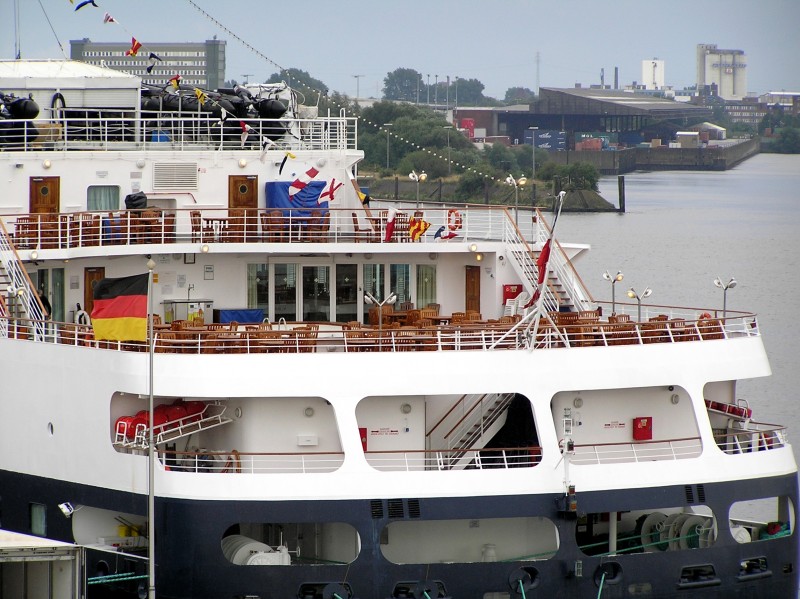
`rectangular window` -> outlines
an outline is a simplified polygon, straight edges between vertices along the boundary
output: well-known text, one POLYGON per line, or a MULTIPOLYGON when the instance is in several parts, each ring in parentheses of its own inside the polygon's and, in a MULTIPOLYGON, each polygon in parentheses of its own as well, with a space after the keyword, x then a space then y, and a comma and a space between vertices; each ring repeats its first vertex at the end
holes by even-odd
POLYGON ((436 272, 436 265, 417 265, 417 278, 416 293, 417 297, 416 304, 417 308, 422 308, 431 303, 437 303, 436 272))
POLYGON ((87 210, 92 211, 114 211, 120 209, 120 186, 110 186, 94 185, 87 188, 87 210))
POLYGON ((42 504, 32 503, 29 504, 30 512, 30 526, 31 534, 44 537, 47 533, 46 518, 46 506, 42 504))
POLYGON ((392 264, 390 267, 390 286, 389 291, 396 294, 398 304, 411 301, 410 294, 410 265, 406 264, 392 264))
POLYGON ((252 309, 259 308, 263 309, 265 316, 269 314, 269 277, 267 264, 247 264, 247 307, 252 309))
POLYGON ((274 308, 275 313, 274 317, 277 322, 283 317, 286 321, 297 321, 297 265, 293 264, 275 264, 275 278, 274 287, 275 291, 274 308))
POLYGON ((349 322, 357 320, 358 302, 357 265, 353 264, 336 264, 336 307, 335 305, 336 312, 335 319, 339 322, 349 322))

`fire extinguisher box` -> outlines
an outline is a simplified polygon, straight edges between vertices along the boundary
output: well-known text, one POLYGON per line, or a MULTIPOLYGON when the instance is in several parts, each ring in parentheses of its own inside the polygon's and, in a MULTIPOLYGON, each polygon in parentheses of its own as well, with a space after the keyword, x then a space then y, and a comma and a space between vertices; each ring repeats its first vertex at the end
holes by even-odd
POLYGON ((633 421, 633 439, 636 441, 643 441, 652 440, 652 417, 636 417, 633 421))
POLYGON ((523 286, 520 284, 503 284, 503 294, 502 301, 505 306, 505 302, 510 299, 514 299, 522 292, 523 286))

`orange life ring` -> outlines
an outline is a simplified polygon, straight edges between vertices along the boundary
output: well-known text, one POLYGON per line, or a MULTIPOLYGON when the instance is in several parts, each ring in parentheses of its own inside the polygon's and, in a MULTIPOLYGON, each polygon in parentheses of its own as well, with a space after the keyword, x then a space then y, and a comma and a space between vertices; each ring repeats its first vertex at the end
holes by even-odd
POLYGON ((447 221, 448 227, 450 231, 456 231, 462 228, 462 217, 459 211, 455 209, 449 209, 447 215, 447 221))
POLYGON ((707 312, 703 312, 699 317, 699 320, 709 320, 712 318, 711 314, 707 312))

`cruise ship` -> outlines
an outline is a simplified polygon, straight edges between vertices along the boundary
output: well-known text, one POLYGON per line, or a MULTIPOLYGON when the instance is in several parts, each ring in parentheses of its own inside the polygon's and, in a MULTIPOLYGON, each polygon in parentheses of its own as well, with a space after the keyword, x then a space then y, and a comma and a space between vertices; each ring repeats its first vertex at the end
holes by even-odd
MULTIPOLYGON (((771 375, 756 312, 647 304, 647 292, 609 301, 594 298, 575 268, 588 245, 559 241, 556 214, 498 206, 380 201, 359 186, 358 119, 345 111, 320 115, 286 84, 219 90, 151 89, 136 77, 71 61, 0 61, 0 169, 0 358, 6 378, 0 415, 0 527, 81 547, 82 577, 34 568, 54 597, 153 597, 179 599, 505 599, 529 597, 766 598, 797 596, 797 467, 784 425, 759 420, 766 397, 742 397, 737 382, 771 375), (138 333, 120 338, 103 309, 124 281, 136 289, 130 306, 146 306, 143 330, 139 313, 114 312, 123 330, 135 321, 138 333)), ((3 596, 23 596, 28 578, 2 575, 3 596)))

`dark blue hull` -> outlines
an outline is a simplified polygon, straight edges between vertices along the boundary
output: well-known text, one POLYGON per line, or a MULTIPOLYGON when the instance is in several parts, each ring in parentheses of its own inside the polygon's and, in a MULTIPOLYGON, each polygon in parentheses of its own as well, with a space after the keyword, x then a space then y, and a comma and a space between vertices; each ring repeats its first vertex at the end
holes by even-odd
MULTIPOLYGON (((325 583, 344 581, 359 599, 380 599, 403 596, 397 588, 413 589, 418 581, 441 581, 453 599, 483 599, 486 593, 504 592, 520 598, 510 588, 518 578, 528 585, 525 597, 576 598, 597 597, 602 584, 602 597, 695 598, 797 598, 798 581, 798 535, 742 544, 736 542, 727 526, 720 526, 716 543, 708 548, 650 553, 619 554, 613 557, 588 556, 577 547, 575 517, 559 511, 560 497, 550 495, 417 499, 395 501, 390 517, 386 500, 294 501, 193 501, 156 498, 157 596, 161 599, 233 599, 247 597, 266 599, 318 598, 325 583), (543 516, 556 523, 561 544, 554 558, 530 562, 444 563, 397 565, 385 560, 380 549, 381 531, 391 522, 403 519, 437 520, 528 517, 543 516), (236 566, 223 557, 219 539, 237 522, 345 522, 355 527, 362 543, 358 558, 349 565, 236 566), (766 567, 744 572, 741 563, 761 559, 766 567)), ((0 474, 2 528, 29 534, 29 505, 36 502, 47 506, 48 537, 72 542, 71 523, 61 515, 56 505, 62 501, 137 514, 146 513, 146 497, 4 472, 0 474)), ((702 491, 704 503, 723 521, 733 502, 766 497, 788 497, 798 506, 798 483, 796 474, 773 478, 714 484, 677 486, 607 492, 578 493, 578 513, 595 513, 662 508, 671 505, 691 505, 702 491)))

